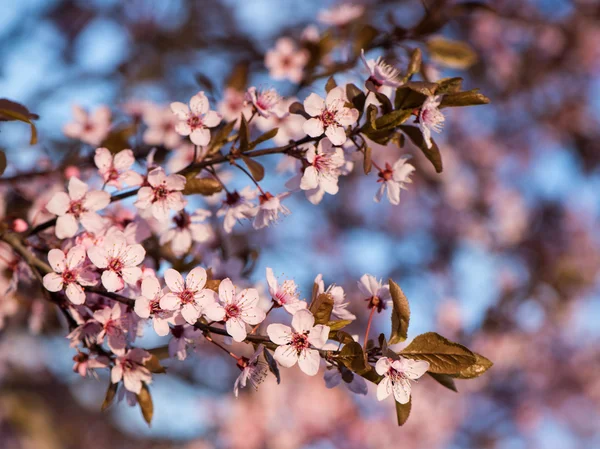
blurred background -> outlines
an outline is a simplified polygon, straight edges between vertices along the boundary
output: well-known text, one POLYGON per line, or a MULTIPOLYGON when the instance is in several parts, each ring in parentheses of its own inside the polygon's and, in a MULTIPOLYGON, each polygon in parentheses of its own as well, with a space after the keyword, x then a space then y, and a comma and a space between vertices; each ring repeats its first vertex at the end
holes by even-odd
MULTIPOLYGON (((401 154, 411 154, 417 170, 398 207, 372 202, 378 184, 359 170, 341 180, 339 194, 314 207, 299 193, 286 203, 293 213, 274 228, 254 233, 248 225, 236 229, 236 242, 227 259, 254 282, 263 284, 266 266, 295 279, 308 298, 315 275, 344 286, 358 320, 351 330, 364 328, 368 315, 355 286, 363 272, 398 281, 409 298, 412 311, 409 338, 432 329, 491 358, 496 365, 480 379, 457 382, 458 395, 425 377, 413 390, 413 413, 404 428, 396 427, 393 402, 353 395, 344 386, 326 390, 321 374, 311 379, 294 368, 283 370, 281 386, 270 376, 257 392, 245 391, 235 400, 231 388, 239 370, 212 348, 202 346, 184 362, 168 362, 169 376, 156 376, 152 388, 155 410, 152 428, 147 428, 138 409, 115 403, 105 414, 99 411, 109 378, 85 379, 71 371, 73 354, 54 310, 34 295, 0 297, 0 447, 5 449, 112 448, 320 448, 499 448, 600 448, 600 309, 598 275, 600 264, 600 125, 600 2, 592 0, 500 0, 487 3, 495 9, 475 8, 457 16, 434 34, 468 42, 479 58, 466 72, 425 58, 434 77, 463 76, 465 89, 480 88, 492 101, 491 105, 448 110, 444 133, 437 137, 446 169, 439 175, 415 148, 374 148, 373 159, 392 162, 401 154)), ((281 34, 298 38, 308 24, 317 24, 318 11, 334 3, 313 0, 2 0, 0 18, 0 96, 23 103, 38 115, 39 144, 28 146, 28 127, 16 122, 1 124, 0 145, 10 160, 5 177, 59 165, 77 146, 60 131, 72 118, 73 103, 90 109, 106 103, 115 111, 130 100, 146 100, 162 104, 186 100, 200 89, 196 75, 201 73, 214 84, 216 101, 235 62, 250 61, 250 84, 276 88, 283 94, 304 98, 311 92, 322 92, 324 80, 303 88, 269 79, 263 56, 281 34)), ((366 8, 361 21, 385 30, 393 24, 411 28, 434 6, 451 1, 362 1, 366 8)), ((4 214, 10 217, 24 200, 8 190, 27 191, 26 185, 0 180, 4 214)), ((359 65, 336 80, 363 85, 366 75, 359 65)), ((267 176, 264 185, 273 192, 282 192, 289 175, 267 176)), ((373 324, 377 331, 389 332, 389 318, 382 313, 373 324)), ((404 53, 389 47, 385 58, 405 63, 404 53)), ((141 342, 149 348, 166 344, 148 334, 141 342)), ((264 159, 270 168, 279 162, 278 155, 264 159)))

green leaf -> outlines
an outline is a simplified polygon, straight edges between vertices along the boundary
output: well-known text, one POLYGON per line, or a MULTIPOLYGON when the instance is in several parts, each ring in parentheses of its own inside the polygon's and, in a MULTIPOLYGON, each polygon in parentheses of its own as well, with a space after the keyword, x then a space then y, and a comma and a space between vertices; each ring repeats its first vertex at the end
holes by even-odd
POLYGON ((334 321, 329 321, 325 324, 330 328, 330 331, 336 331, 342 329, 352 323, 352 320, 332 320, 334 321))
POLYGON ((443 171, 443 167, 441 155, 439 148, 433 139, 431 141, 433 147, 428 148, 426 144, 419 128, 413 126, 401 125, 400 128, 410 139, 424 154, 434 167, 437 173, 441 173, 443 171))
POLYGON ((204 196, 208 196, 212 195, 221 191, 223 187, 220 182, 213 178, 201 178, 189 177, 186 182, 185 189, 181 192, 185 195, 200 194, 204 196))
POLYGON ((289 110, 290 114, 300 115, 307 119, 310 119, 311 117, 305 110, 303 104, 299 102, 294 102, 289 106, 289 110))
POLYGON ((463 370, 467 369, 476 362, 476 357, 469 349, 457 343, 452 342, 434 332, 429 332, 418 336, 404 349, 399 354, 405 357, 429 362, 430 366, 428 371, 433 373, 457 375, 463 370))
POLYGON ((27 115, 20 111, 13 108, 8 108, 8 105, 4 105, 4 101, 8 101, 10 100, 5 100, 0 103, 1 106, 0 111, 0 121, 12 121, 14 120, 23 122, 29 124, 31 130, 30 145, 33 145, 37 143, 37 130, 34 123, 32 121, 31 115, 27 115))
POLYGON ((348 99, 352 104, 359 112, 359 120, 362 115, 364 111, 364 107, 366 100, 366 94, 360 89, 356 85, 349 83, 346 87, 346 95, 348 99))
POLYGON ((389 98, 385 95, 379 92, 375 92, 375 95, 378 101, 380 102, 382 109, 383 114, 387 114, 393 111, 393 107, 389 98))
POLYGON ((278 384, 279 384, 281 379, 280 376, 280 372, 277 363, 272 355, 268 350, 269 349, 265 348, 263 350, 263 354, 268 366, 270 371, 271 371, 276 378, 278 384))
POLYGON ((7 165, 7 160, 6 155, 4 151, 0 150, 0 176, 3 174, 6 169, 7 165))
POLYGON ((331 339, 339 342, 343 344, 348 344, 354 342, 354 340, 350 334, 342 330, 337 330, 333 331, 330 331, 329 335, 329 339, 331 339))
POLYGON ((473 353, 475 357, 475 363, 466 368, 462 370, 456 375, 452 376, 461 379, 469 379, 478 377, 484 373, 493 366, 493 363, 488 359, 481 355, 477 353, 473 353))
POLYGON ((386 129, 395 128, 399 126, 405 122, 411 117, 412 113, 412 109, 403 109, 399 110, 396 110, 379 117, 375 120, 375 126, 377 130, 382 130, 386 129))
POLYGON ((447 67, 459 69, 467 69, 478 61, 477 55, 470 45, 461 41, 452 40, 441 37, 435 37, 428 40, 427 47, 432 60, 447 67))
POLYGON ((407 404, 401 404, 398 402, 396 402, 396 411, 398 426, 403 426, 406 422, 407 421, 411 411, 412 396, 411 398, 410 396, 409 401, 407 404))
POLYGON ((326 293, 322 293, 317 296, 311 303, 309 307, 309 311, 314 315, 315 319, 315 324, 325 324, 330 321, 331 312, 333 311, 334 300, 331 294, 326 293))
POLYGON ((273 129, 268 131, 259 136, 258 138, 250 143, 249 146, 250 149, 253 149, 260 144, 271 139, 275 137, 278 133, 279 128, 275 128, 273 129))
POLYGON ((454 93, 450 93, 443 96, 440 104, 440 108, 447 107, 457 107, 479 105, 486 104, 490 104, 490 99, 484 95, 478 92, 478 88, 473 90, 467 91, 454 93))
POLYGON ((435 91, 435 95, 445 94, 456 93, 461 91, 463 79, 459 77, 455 77, 453 78, 447 78, 437 81, 437 87, 435 91))
POLYGON ((367 175, 371 172, 372 166, 372 161, 371 157, 372 155, 372 151, 371 147, 365 146, 364 149, 364 156, 363 167, 365 175, 367 175))
POLYGON ((328 80, 325 86, 325 89, 327 93, 328 93, 338 85, 332 75, 328 80))
POLYGON ((412 81, 406 83, 400 87, 404 87, 426 96, 432 96, 435 92, 438 84, 425 81, 412 81))
POLYGON ((421 107, 427 98, 427 95, 414 90, 408 87, 400 86, 396 91, 394 106, 396 110, 405 109, 417 109, 421 107))
POLYGON ((153 405, 152 398, 147 385, 143 382, 141 392, 137 395, 137 399, 139 404, 145 421, 150 426, 152 420, 153 414, 153 405))
POLYGON ((445 387, 455 392, 458 392, 455 382, 453 377, 449 376, 451 375, 434 373, 429 372, 428 375, 429 375, 440 384, 445 387))
POLYGON ((115 398, 118 387, 118 383, 114 383, 110 382, 108 386, 105 396, 105 398, 101 406, 101 411, 105 411, 113 402, 115 398))
POLYGON ((346 344, 335 358, 337 360, 349 369, 354 372, 360 375, 374 369, 371 365, 367 363, 365 354, 362 347, 359 343, 353 341, 346 344))
POLYGON ((406 340, 407 336, 410 318, 410 307, 407 299, 400 287, 393 280, 389 279, 389 287, 393 302, 392 321, 392 326, 389 344, 395 344, 406 340))
POLYGON ((254 179, 259 182, 264 178, 265 172, 264 167, 260 163, 253 159, 245 155, 241 155, 243 160, 247 166, 254 179))

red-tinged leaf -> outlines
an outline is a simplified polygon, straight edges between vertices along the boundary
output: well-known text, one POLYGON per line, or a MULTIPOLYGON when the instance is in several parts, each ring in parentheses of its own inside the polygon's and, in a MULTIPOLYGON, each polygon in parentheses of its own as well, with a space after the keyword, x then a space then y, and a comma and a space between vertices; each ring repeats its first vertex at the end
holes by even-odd
POLYGON ((105 398, 101 406, 101 411, 105 411, 113 402, 115 398, 118 387, 118 383, 110 383, 108 386, 105 396, 105 398))
POLYGON ((141 393, 137 395, 137 399, 145 421, 150 427, 153 416, 153 403, 151 395, 147 385, 144 383, 140 392, 141 393))

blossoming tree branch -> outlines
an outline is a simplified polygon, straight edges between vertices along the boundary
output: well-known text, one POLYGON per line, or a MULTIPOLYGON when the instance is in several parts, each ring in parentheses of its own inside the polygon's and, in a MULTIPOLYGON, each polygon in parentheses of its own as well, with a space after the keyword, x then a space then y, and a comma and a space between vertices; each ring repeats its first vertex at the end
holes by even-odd
MULTIPOLYGON (((469 58, 462 44, 427 35, 437 30, 428 14, 412 31, 397 29, 385 33, 372 27, 353 27, 354 20, 362 14, 362 7, 345 5, 322 13, 320 20, 327 28, 308 27, 300 38, 281 37, 263 59, 272 78, 296 83, 298 92, 311 85, 313 92, 303 98, 283 97, 274 89, 249 86, 247 65, 237 65, 219 99, 212 81, 199 75, 203 88, 184 102, 176 101, 165 107, 142 101, 126 103, 122 111, 129 122, 118 125, 110 108, 103 106, 91 112, 74 106, 74 120, 63 128, 66 136, 80 143, 78 163, 6 180, 16 184, 29 176, 63 173, 66 188, 42 193, 26 217, 11 218, 1 224, 2 253, 12 274, 11 290, 30 282, 61 312, 74 353, 74 370, 84 376, 105 370, 111 372, 103 410, 117 398, 139 406, 149 424, 153 413, 151 386, 155 375, 167 373, 160 360, 166 357, 182 360, 203 340, 221 349, 241 371, 232 388, 236 397, 241 387, 257 387, 269 374, 285 381, 285 370, 295 365, 309 377, 323 373, 327 387, 344 385, 356 394, 367 394, 369 383, 375 384, 377 400, 394 399, 400 426, 410 413, 413 382, 425 375, 456 391, 455 379, 471 379, 484 373, 492 364, 485 357, 432 332, 416 336, 408 345, 397 345, 408 338, 410 304, 396 281, 383 282, 370 273, 362 275, 355 287, 365 301, 351 305, 342 286, 327 283, 317 274, 310 298, 302 299, 294 279, 279 277, 268 267, 264 276, 269 289, 263 292, 242 277, 227 276, 225 248, 234 228, 248 220, 256 230, 272 226, 293 212, 284 204, 290 195, 304 195, 316 208, 326 195, 334 196, 344 184, 339 180, 360 170, 373 181, 373 199, 401 207, 401 193, 419 173, 411 163, 411 151, 421 151, 439 173, 443 170, 441 151, 431 135, 442 131, 447 108, 486 104, 489 100, 476 90, 464 90, 461 77, 433 80, 422 67, 423 57, 469 58), (278 172, 291 173, 284 192, 269 192, 261 184, 267 173, 259 158, 279 154, 278 172), (138 338, 144 331, 170 338, 166 351, 140 347, 138 338), (396 46, 407 54, 404 65, 370 57, 380 49, 396 46), (405 148, 406 155, 388 161, 372 148, 389 145, 405 148), (356 336, 344 331, 358 316, 368 317, 366 328, 356 336), (371 333, 374 320, 392 320, 389 335, 371 333), (364 84, 337 84, 351 71, 360 71, 364 84), (227 165, 248 183, 242 190, 234 189, 227 165), (190 196, 204 195, 208 209, 191 207, 190 196), (285 313, 275 315, 270 313, 280 307, 285 313), (319 80, 329 78, 323 88, 319 80)), ((0 99, 0 119, 22 121, 32 126, 32 144, 36 141, 35 115, 18 103, 0 99)), ((6 167, 6 156, 0 153, 1 170, 6 167)))

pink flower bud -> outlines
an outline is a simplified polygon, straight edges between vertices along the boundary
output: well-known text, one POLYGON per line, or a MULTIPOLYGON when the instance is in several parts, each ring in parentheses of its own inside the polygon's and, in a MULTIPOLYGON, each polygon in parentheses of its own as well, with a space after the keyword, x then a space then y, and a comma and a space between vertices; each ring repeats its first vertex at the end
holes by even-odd
POLYGON ((74 166, 67 166, 64 170, 64 175, 66 179, 69 179, 73 177, 80 177, 80 171, 78 167, 74 166))
POLYGON ((29 227, 29 226, 25 220, 18 218, 13 221, 12 225, 12 229, 16 232, 22 232, 26 231, 29 227))

